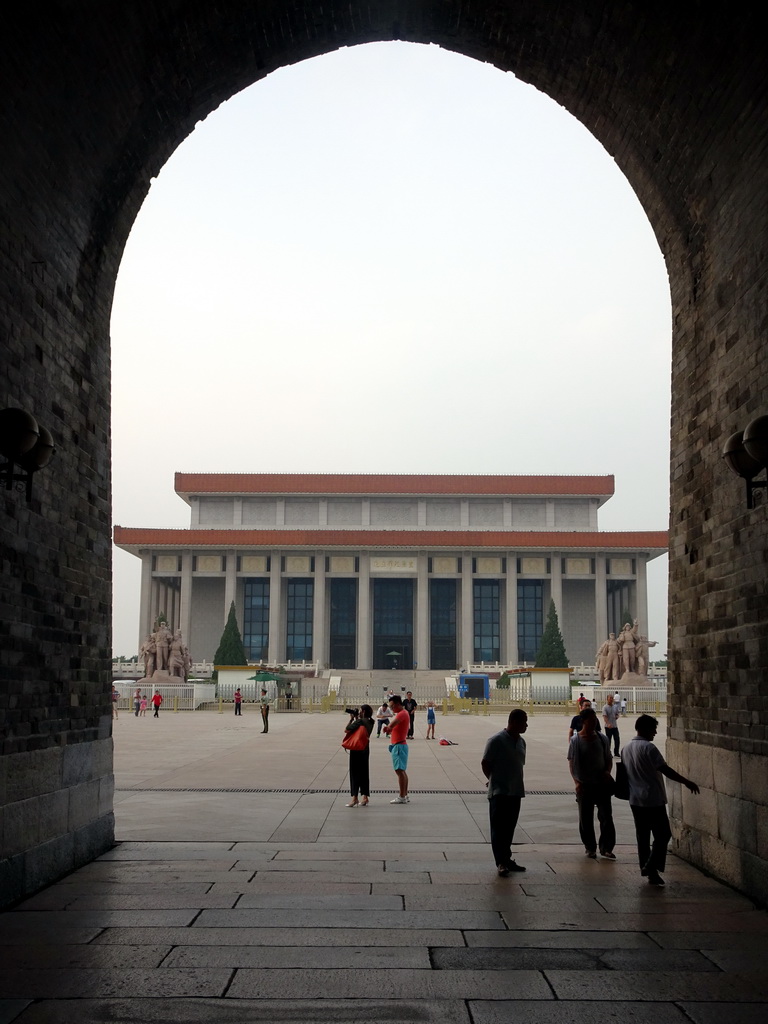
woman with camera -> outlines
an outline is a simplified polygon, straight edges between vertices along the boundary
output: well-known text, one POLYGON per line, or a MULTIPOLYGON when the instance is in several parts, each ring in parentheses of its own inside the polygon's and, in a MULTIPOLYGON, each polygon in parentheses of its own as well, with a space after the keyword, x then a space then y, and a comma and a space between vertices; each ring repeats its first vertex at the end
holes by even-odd
POLYGON ((346 709, 351 718, 345 728, 346 740, 350 740, 358 730, 362 730, 364 734, 360 733, 354 737, 358 749, 348 747, 351 800, 346 806, 350 807, 367 806, 369 801, 369 758, 370 754, 369 741, 374 725, 372 714, 372 708, 364 703, 359 709, 346 709), (362 799, 358 801, 358 793, 362 799))

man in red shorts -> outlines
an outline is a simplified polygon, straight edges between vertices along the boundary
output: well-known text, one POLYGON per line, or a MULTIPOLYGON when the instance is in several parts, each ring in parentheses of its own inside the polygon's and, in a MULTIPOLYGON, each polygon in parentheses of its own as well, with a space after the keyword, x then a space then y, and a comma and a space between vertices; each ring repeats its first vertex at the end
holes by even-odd
POLYGON ((393 766, 398 779, 399 789, 399 795, 389 802, 396 804, 402 804, 409 803, 408 788, 408 776, 406 772, 408 760, 407 734, 410 728, 410 715, 405 708, 399 695, 393 695, 388 702, 394 714, 394 718, 384 726, 384 733, 392 739, 389 748, 391 754, 393 766))

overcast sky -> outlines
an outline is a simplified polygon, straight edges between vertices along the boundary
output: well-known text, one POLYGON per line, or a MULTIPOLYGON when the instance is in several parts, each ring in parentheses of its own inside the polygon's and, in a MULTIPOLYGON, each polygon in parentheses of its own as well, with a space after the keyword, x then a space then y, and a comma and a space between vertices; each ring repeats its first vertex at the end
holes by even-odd
MULTIPOLYGON (((119 273, 112 320, 114 522, 131 527, 188 527, 190 509, 173 491, 173 472, 315 472, 616 474, 616 493, 599 514, 602 530, 662 530, 668 527, 671 312, 666 268, 648 220, 627 180, 604 149, 578 121, 543 94, 494 68, 432 46, 388 42, 346 49, 278 71, 220 107, 180 146, 156 179, 133 228, 119 273)), ((114 652, 135 654, 138 638, 139 560, 116 550, 114 584, 114 652)), ((666 556, 649 564, 649 635, 666 651, 666 556)))

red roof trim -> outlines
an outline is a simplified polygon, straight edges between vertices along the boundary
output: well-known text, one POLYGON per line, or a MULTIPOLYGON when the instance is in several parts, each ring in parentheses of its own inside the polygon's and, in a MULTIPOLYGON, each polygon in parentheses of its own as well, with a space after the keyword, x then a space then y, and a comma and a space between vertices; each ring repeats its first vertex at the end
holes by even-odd
POLYGON ((614 476, 554 476, 387 474, 201 474, 176 472, 175 477, 175 491, 180 494, 299 494, 390 495, 401 494, 424 495, 544 495, 611 496, 614 492, 614 476))
POLYGON ((332 548, 345 547, 368 548, 478 548, 521 549, 525 548, 562 549, 635 549, 665 551, 668 547, 668 531, 614 532, 562 532, 462 531, 326 530, 170 529, 145 529, 114 526, 114 541, 120 547, 309 547, 332 548))

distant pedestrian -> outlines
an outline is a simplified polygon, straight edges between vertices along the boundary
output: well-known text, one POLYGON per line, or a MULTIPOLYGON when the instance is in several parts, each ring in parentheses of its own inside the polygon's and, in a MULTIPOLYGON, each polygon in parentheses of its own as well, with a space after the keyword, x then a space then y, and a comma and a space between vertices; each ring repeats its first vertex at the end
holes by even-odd
POLYGON ((511 848, 521 806, 521 799, 525 796, 524 785, 524 769, 526 754, 526 744, 522 734, 527 730, 528 716, 522 709, 514 709, 510 714, 506 728, 493 736, 487 742, 480 766, 488 782, 491 845, 499 876, 506 877, 512 872, 525 871, 525 867, 517 864, 512 857, 511 848))
POLYGON ((112 703, 113 719, 119 719, 118 708, 118 703, 120 698, 120 694, 115 685, 113 683, 112 688, 112 693, 111 695, 112 703))
POLYGON ((234 701, 234 712, 235 716, 241 716, 242 702, 242 696, 241 691, 238 687, 234 693, 233 697, 234 701))
MULTIPOLYGON (((592 703, 587 699, 585 699, 582 705, 579 713, 572 718, 569 727, 568 739, 570 740, 576 733, 580 732, 583 724, 583 720, 582 716, 585 711, 592 709, 592 703)), ((597 732, 601 732, 599 721, 597 724, 597 732)))
POLYGON ((414 734, 415 716, 415 711, 418 705, 416 701, 413 697, 412 693, 409 689, 406 694, 406 698, 403 702, 403 706, 409 715, 410 723, 407 738, 413 738, 414 734))
POLYGON ((582 729, 569 741, 568 759, 570 771, 575 784, 576 796, 579 812, 579 832, 588 858, 596 859, 598 847, 602 856, 615 861, 614 849, 616 836, 612 813, 611 798, 613 783, 611 774, 613 762, 608 738, 596 732, 597 715, 591 707, 581 715, 583 722, 582 729), (599 841, 595 838, 594 815, 596 808, 600 826, 599 841))
POLYGON ((139 716, 141 700, 141 692, 140 688, 137 688, 133 696, 133 704, 135 717, 139 716))
POLYGON ((605 734, 608 740, 609 746, 613 743, 614 751, 615 756, 619 757, 620 744, 618 724, 618 719, 620 716, 620 697, 618 700, 613 696, 609 695, 606 699, 606 702, 602 709, 602 715, 605 728, 605 734))
POLYGON ((579 696, 577 700, 577 704, 579 708, 580 711, 582 707, 582 706, 586 700, 585 696, 583 692, 580 692, 579 696))
POLYGON ((410 716, 405 708, 399 695, 393 695, 390 700, 390 707, 393 713, 393 719, 384 726, 384 733, 392 739, 389 748, 393 765, 398 781, 399 795, 389 802, 396 804, 409 804, 408 787, 409 781, 407 773, 408 757, 407 735, 410 723, 410 716))
POLYGON ((649 884, 662 887, 665 883, 660 874, 665 870, 666 855, 671 833, 666 807, 667 797, 662 775, 685 786, 692 794, 699 794, 699 788, 695 783, 676 772, 667 765, 661 753, 652 741, 657 733, 658 721, 650 715, 644 714, 635 721, 636 735, 621 751, 621 758, 627 773, 630 791, 629 802, 635 824, 638 854, 641 875, 648 878, 649 884))
POLYGON ((435 739, 435 735, 436 717, 434 701, 430 700, 427 703, 427 724, 426 739, 435 739))
POLYGON ((142 693, 140 705, 140 717, 145 717, 148 705, 148 699, 146 693, 142 693))
POLYGON ((394 715, 385 701, 378 709, 376 714, 377 730, 377 738, 379 738, 383 727, 394 715))
POLYGON ((262 734, 268 733, 269 729, 269 720, 270 702, 268 692, 265 688, 262 688, 259 702, 263 725, 262 734))
POLYGON ((153 718, 159 718, 159 713, 160 707, 163 702, 163 698, 159 691, 156 689, 151 700, 154 709, 153 718))

